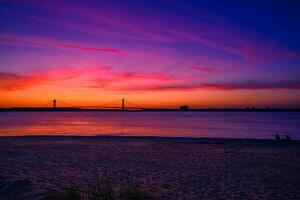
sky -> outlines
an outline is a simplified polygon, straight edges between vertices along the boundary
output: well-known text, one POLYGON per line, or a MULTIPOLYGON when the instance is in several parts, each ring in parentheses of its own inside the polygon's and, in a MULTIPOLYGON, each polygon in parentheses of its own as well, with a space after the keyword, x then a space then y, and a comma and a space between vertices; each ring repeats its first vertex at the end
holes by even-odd
MULTIPOLYGON (((143 107, 159 107, 174 108, 184 104, 192 108, 267 107, 300 107, 300 2, 291 0, 280 1, 276 0, 265 1, 211 0, 112 0, 108 1, 96 0, 0 0, 0 107, 23 106, 38 106, 47 105, 53 98, 74 105, 102 105, 116 100, 116 106, 122 103, 117 101, 122 97, 143 107)), ((57 106, 67 106, 62 104, 57 106)))

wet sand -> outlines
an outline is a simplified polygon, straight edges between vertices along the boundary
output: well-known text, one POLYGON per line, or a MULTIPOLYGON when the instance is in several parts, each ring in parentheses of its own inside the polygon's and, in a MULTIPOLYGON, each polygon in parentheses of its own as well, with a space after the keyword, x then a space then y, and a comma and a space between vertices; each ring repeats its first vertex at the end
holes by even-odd
POLYGON ((227 139, 199 139, 177 138, 109 137, 52 137, 0 137, 0 199, 7 199, 3 195, 11 196, 17 194, 24 199, 41 199, 43 193, 52 190, 58 191, 69 185, 77 186, 84 192, 89 190, 90 186, 96 183, 109 180, 113 186, 117 190, 125 185, 137 185, 144 191, 150 194, 156 199, 300 199, 300 144, 297 140, 289 144, 267 140, 227 139))

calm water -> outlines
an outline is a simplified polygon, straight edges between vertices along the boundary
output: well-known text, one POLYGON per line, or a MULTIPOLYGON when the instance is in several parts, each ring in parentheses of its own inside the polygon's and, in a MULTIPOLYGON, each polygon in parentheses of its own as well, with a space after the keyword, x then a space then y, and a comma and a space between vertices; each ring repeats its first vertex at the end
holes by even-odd
POLYGON ((196 137, 220 137, 249 138, 273 138, 275 134, 283 135, 287 134, 294 138, 300 139, 300 113, 275 113, 219 112, 123 112, 29 112, 0 112, 0 136, 23 135, 124 135, 147 136, 173 136, 196 137))

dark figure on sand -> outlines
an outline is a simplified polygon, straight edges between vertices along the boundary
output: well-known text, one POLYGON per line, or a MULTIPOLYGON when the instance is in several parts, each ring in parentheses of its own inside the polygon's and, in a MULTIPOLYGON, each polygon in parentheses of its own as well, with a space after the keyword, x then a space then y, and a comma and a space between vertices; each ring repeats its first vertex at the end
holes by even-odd
POLYGON ((290 142, 291 140, 291 138, 287 135, 286 134, 285 140, 286 142, 290 142))
POLYGON ((291 142, 291 139, 288 135, 284 136, 286 137, 281 139, 279 135, 277 133, 275 136, 275 140, 278 142, 291 142))

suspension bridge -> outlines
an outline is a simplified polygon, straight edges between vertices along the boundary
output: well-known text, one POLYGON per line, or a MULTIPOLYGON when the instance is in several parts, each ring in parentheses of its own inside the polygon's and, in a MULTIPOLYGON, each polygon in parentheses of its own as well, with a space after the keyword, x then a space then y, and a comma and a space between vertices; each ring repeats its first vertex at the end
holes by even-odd
POLYGON ((190 109, 187 105, 183 105, 178 108, 146 108, 124 98, 115 100, 99 105, 78 105, 71 103, 66 102, 56 99, 51 100, 45 104, 41 105, 26 107, 15 107, 0 105, 0 111, 189 111, 224 111, 222 112, 228 111, 232 112, 235 111, 242 112, 240 111, 251 112, 300 112, 300 108, 240 108, 198 108, 190 109))
POLYGON ((93 110, 119 110, 123 111, 130 110, 143 110, 147 109, 143 107, 132 102, 128 100, 125 100, 125 98, 121 98, 123 99, 120 99, 105 103, 106 104, 96 105, 90 105, 86 106, 82 105, 78 105, 65 102, 60 100, 54 99, 45 104, 37 107, 42 108, 44 108, 56 110, 61 109, 77 109, 88 110, 86 109, 93 110))

